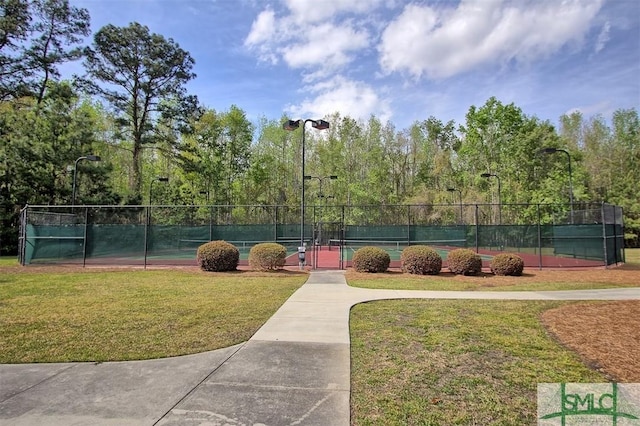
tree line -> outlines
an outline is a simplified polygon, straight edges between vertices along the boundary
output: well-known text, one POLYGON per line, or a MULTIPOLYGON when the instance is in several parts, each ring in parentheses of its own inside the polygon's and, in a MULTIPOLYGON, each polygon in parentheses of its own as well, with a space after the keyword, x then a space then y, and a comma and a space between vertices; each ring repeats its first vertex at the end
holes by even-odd
MULTIPOLYGON (((61 205, 82 204, 217 204, 221 205, 264 204, 299 206, 302 183, 302 130, 286 131, 281 124, 289 117, 267 118, 252 123, 237 104, 221 112, 205 107, 185 87, 194 76, 195 59, 176 42, 134 22, 127 27, 106 26, 96 32, 89 47, 80 44, 90 32, 89 11, 69 5, 68 0, 0 0, 0 253, 16 253, 19 211, 27 204, 61 205), (84 73, 67 82, 60 79, 59 65, 81 59, 84 73), (89 155, 99 156, 100 161, 80 160, 89 155)), ((566 203, 570 200, 614 203, 624 208, 627 243, 637 245, 640 232, 640 203, 636 184, 640 179, 640 124, 637 109, 616 110, 609 124, 602 116, 586 117, 577 112, 561 116, 558 127, 492 97, 483 106, 470 106, 462 124, 430 116, 402 130, 373 116, 364 120, 327 112, 328 130, 305 129, 305 175, 314 176, 305 182, 309 204, 433 204, 457 202, 470 203, 566 203), (540 148, 557 148, 556 155, 540 155, 540 148), (495 179, 487 179, 485 174, 497 176, 501 187, 498 194, 495 179)))

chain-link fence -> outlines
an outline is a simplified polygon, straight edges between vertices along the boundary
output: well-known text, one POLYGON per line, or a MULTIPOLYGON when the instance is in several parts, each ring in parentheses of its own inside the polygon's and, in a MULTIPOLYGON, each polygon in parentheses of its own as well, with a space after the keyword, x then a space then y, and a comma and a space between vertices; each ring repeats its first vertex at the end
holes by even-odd
MULTIPOLYGON (((410 205, 340 206, 314 205, 305 208, 303 233, 300 208, 260 205, 238 206, 26 206, 22 212, 20 236, 20 260, 22 264, 65 263, 93 264, 162 265, 195 264, 196 249, 203 243, 214 240, 225 240, 237 246, 241 253, 241 264, 245 263, 251 246, 263 242, 279 242, 290 251, 288 265, 297 265, 297 247, 304 243, 310 250, 333 247, 340 254, 335 267, 349 267, 350 252, 364 245, 380 246, 398 253, 406 246, 420 244, 432 246, 442 251, 444 259, 448 250, 461 247, 471 248, 484 256, 487 261, 495 254, 506 251, 520 254, 527 267, 606 266, 624 261, 624 237, 621 207, 606 204, 542 205, 447 204, 443 205, 410 205)), ((313 266, 318 266, 318 256, 308 256, 313 266)))

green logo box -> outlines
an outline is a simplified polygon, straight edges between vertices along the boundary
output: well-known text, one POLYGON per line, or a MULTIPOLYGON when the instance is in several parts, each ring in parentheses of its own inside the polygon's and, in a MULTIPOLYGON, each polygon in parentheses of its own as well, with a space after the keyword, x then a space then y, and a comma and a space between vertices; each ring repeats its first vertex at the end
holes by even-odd
POLYGON ((597 425, 602 426, 640 426, 640 383, 539 383, 537 389, 537 400, 538 408, 537 413, 538 425, 549 426, 597 425))

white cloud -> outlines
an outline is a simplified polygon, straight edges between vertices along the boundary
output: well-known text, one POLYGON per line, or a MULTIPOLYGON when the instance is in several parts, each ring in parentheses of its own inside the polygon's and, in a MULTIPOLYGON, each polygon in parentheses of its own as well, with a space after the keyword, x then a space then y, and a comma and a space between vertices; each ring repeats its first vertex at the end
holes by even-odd
POLYGON ((388 100, 381 98, 371 86, 363 82, 346 79, 342 76, 336 76, 330 80, 307 86, 304 91, 312 94, 312 98, 306 99, 297 105, 291 105, 286 109, 295 117, 323 117, 338 111, 342 115, 357 118, 368 119, 372 113, 384 122, 391 118, 391 111, 388 100))
POLYGON ((378 7, 385 0, 328 0, 324 1, 312 0, 285 0, 286 5, 295 21, 299 23, 320 22, 331 18, 340 13, 350 13, 363 14, 378 7))
POLYGON ((336 71, 353 61, 362 51, 370 52, 373 41, 367 26, 371 24, 370 18, 365 12, 376 8, 384 0, 334 0, 323 2, 304 0, 284 0, 288 13, 280 15, 270 8, 263 10, 256 18, 244 42, 245 47, 257 53, 261 60, 276 63, 282 59, 290 68, 305 70, 307 80, 313 76, 325 77, 330 72, 336 71))
POLYGON ((332 24, 323 24, 311 28, 306 32, 303 40, 296 44, 282 50, 282 55, 287 64, 294 68, 306 68, 310 67, 335 68, 345 65, 351 60, 350 53, 369 46, 369 36, 366 31, 358 31, 347 24, 339 27, 332 24))
POLYGON ((383 32, 379 50, 381 67, 386 73, 407 72, 417 78, 425 74, 431 78, 445 78, 490 64, 503 64, 512 61, 527 63, 550 55, 565 46, 580 43, 592 24, 593 19, 602 6, 602 0, 567 0, 561 3, 550 1, 464 0, 455 8, 438 9, 424 5, 408 4, 404 10, 383 32))
POLYGON ((252 24, 251 30, 245 41, 245 45, 255 45, 267 41, 272 38, 274 32, 275 22, 275 14, 273 10, 268 9, 261 12, 252 24))
POLYGON ((597 39, 596 45, 595 48, 595 53, 597 53, 601 51, 604 47, 606 43, 610 40, 610 34, 609 36, 611 24, 607 21, 604 25, 597 39))

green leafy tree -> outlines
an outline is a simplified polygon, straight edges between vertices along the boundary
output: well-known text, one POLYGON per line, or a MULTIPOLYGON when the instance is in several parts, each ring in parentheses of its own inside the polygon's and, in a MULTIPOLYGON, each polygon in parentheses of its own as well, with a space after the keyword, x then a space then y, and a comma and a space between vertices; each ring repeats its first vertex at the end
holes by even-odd
MULTIPOLYGON (((18 219, 20 209, 27 204, 71 204, 74 163, 80 157, 89 154, 102 154, 102 145, 96 136, 97 112, 91 103, 78 97, 68 83, 50 83, 49 89, 39 106, 35 98, 23 98, 18 101, 1 103, 0 133, 3 142, 0 146, 0 203, 2 215, 2 239, 3 251, 15 252, 17 247, 18 219)), ((111 168, 109 162, 90 163, 81 161, 78 165, 76 204, 113 204, 119 202, 119 197, 110 189, 108 177, 111 168)))
POLYGON ((85 49, 85 64, 87 77, 78 82, 91 93, 101 95, 118 112, 117 121, 121 126, 123 134, 130 139, 132 146, 132 172, 130 176, 130 190, 141 201, 142 182, 141 161, 143 147, 156 145, 163 133, 159 127, 159 122, 170 123, 177 130, 183 129, 197 108, 197 98, 187 95, 185 84, 196 76, 192 71, 195 60, 172 39, 165 39, 162 35, 151 33, 147 27, 137 23, 132 23, 127 27, 105 26, 95 34, 92 47, 85 49))
POLYGON ((87 9, 70 6, 69 0, 38 0, 33 3, 33 15, 36 19, 33 25, 34 34, 30 48, 26 51, 28 67, 35 76, 32 85, 38 104, 42 102, 48 83, 52 78, 57 80, 60 76, 57 66, 62 63, 79 59, 82 53, 82 49, 79 45, 90 32, 90 18, 87 9))
POLYGON ((25 77, 28 75, 25 62, 26 57, 24 49, 24 45, 31 31, 31 18, 28 0, 0 0, 0 100, 4 100, 19 97, 26 93, 25 77))
POLYGON ((60 78, 58 66, 63 63, 78 59, 82 52, 79 44, 90 32, 90 18, 87 9, 71 6, 68 0, 2 0, 1 5, 3 14, 0 18, 0 99, 8 99, 28 95, 34 95, 39 105, 43 100, 49 81, 60 78))
POLYGON ((191 193, 194 200, 201 190, 208 194, 210 203, 223 204, 236 204, 248 199, 240 194, 247 185, 245 181, 246 173, 250 166, 249 162, 253 135, 253 126, 241 109, 233 105, 227 112, 218 113, 213 110, 207 110, 202 115, 193 125, 193 133, 185 137, 180 162, 183 180, 189 182, 189 187, 184 192, 191 193))

